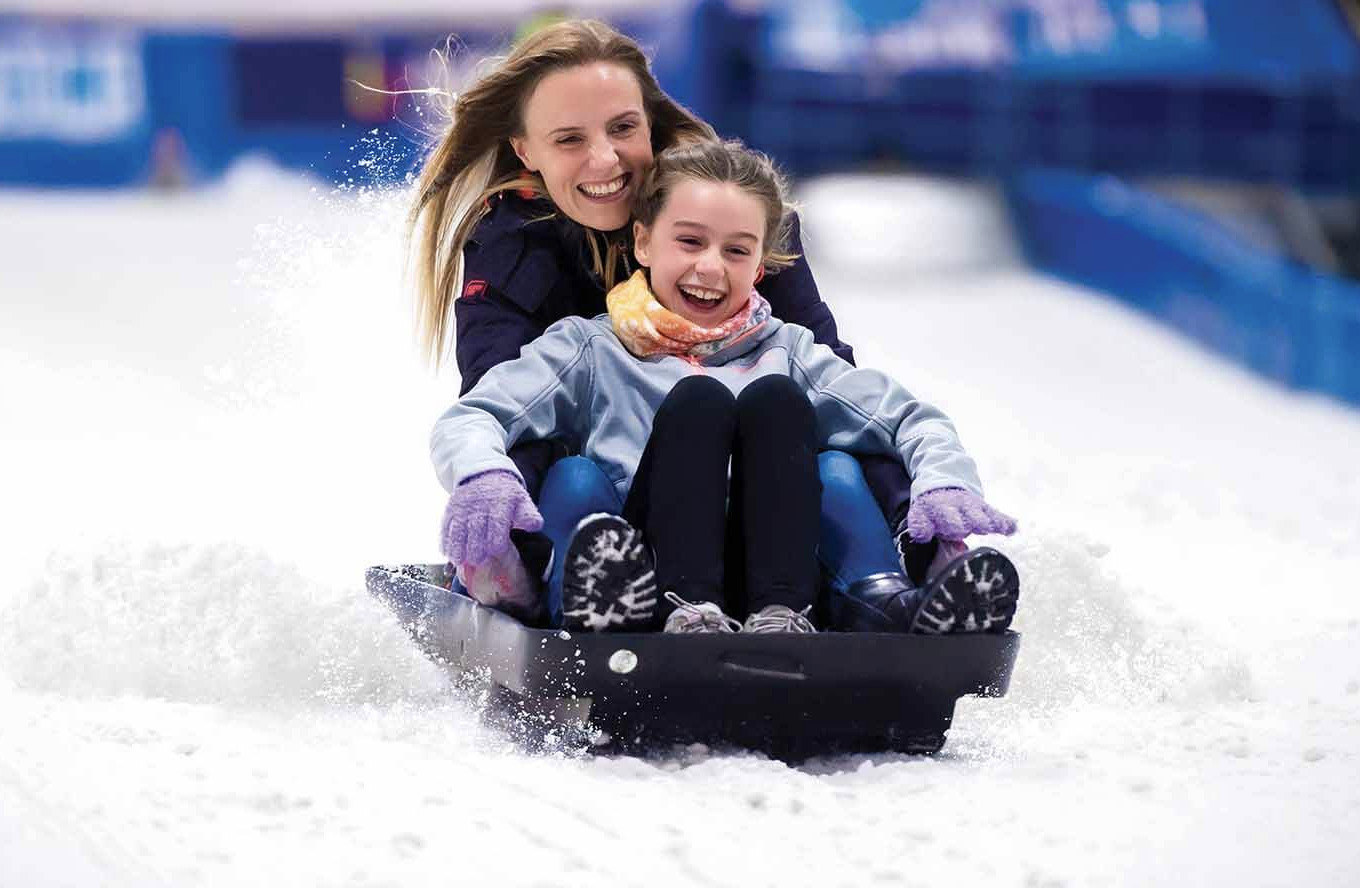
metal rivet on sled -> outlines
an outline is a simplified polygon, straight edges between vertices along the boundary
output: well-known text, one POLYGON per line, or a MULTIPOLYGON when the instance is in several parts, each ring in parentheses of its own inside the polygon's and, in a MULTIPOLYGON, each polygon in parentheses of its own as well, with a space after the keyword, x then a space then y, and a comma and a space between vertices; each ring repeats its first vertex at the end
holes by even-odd
POLYGON ((608 659, 608 667, 615 673, 624 674, 632 672, 638 666, 638 656, 629 649, 618 649, 608 659))

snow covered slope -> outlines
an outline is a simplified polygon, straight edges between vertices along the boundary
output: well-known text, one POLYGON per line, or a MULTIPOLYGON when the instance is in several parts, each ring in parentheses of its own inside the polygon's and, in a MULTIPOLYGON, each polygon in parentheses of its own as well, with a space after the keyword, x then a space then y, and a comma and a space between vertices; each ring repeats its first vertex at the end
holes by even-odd
POLYGON ((963 702, 944 754, 926 761, 890 756, 818 760, 796 770, 749 754, 686 748, 660 760, 524 757, 478 726, 475 699, 448 686, 361 587, 366 564, 431 558, 442 497, 424 454, 427 429, 457 387, 417 365, 400 277, 401 199, 365 194, 319 195, 300 181, 246 169, 218 189, 185 196, 0 194, 0 552, 0 885, 925 885, 1350 884, 1360 873, 1360 657, 1360 553, 1360 413, 1265 385, 1102 298, 1025 272, 986 193, 947 184, 903 179, 827 179, 804 190, 809 258, 859 362, 884 368, 953 414, 997 505, 1021 518, 1022 534, 1006 542, 1025 578, 1018 627, 1026 636, 1008 699, 963 702))

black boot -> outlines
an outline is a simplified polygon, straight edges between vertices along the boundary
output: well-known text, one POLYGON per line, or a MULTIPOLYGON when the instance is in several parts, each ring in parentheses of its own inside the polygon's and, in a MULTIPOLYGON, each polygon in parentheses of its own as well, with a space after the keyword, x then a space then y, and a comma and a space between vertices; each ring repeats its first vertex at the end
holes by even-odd
POLYGON ((1019 578, 1015 567, 1005 555, 989 547, 980 547, 962 554, 945 566, 925 589, 919 610, 913 619, 910 631, 932 634, 954 633, 1003 632, 1008 628, 1016 611, 1019 591, 1019 578))
POLYGON ((652 556, 639 531, 621 517, 606 513, 597 513, 585 517, 576 527, 565 554, 563 589, 563 628, 578 631, 646 631, 653 628, 657 604, 657 588, 652 556))
POLYGON ((1015 612, 1019 588, 1018 575, 1010 561, 997 550, 982 547, 963 554, 944 567, 926 588, 917 587, 906 575, 895 572, 870 575, 853 583, 844 595, 834 595, 830 604, 831 627, 838 631, 878 632, 909 632, 927 634, 941 634, 955 632, 1002 632, 1008 627, 1015 612))
POLYGON ((907 632, 920 608, 922 591, 904 575, 896 572, 886 572, 866 576, 854 582, 844 594, 833 594, 829 603, 829 624, 834 631, 857 632, 907 632))

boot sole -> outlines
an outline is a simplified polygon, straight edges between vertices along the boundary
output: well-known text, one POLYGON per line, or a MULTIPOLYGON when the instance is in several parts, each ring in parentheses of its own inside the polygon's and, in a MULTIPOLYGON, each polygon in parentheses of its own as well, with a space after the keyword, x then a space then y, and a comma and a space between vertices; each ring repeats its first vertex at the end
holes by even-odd
POLYGON ((981 547, 963 554, 945 567, 926 590, 926 598, 912 623, 911 631, 926 634, 1002 632, 1008 628, 1015 614, 1019 596, 1019 577, 1015 567, 1005 555, 989 547, 981 547))
POLYGON ((608 513, 597 513, 584 518, 578 525, 566 550, 563 585, 563 610, 564 628, 576 631, 645 631, 652 628, 657 608, 656 580, 651 556, 638 530, 619 517, 608 513))

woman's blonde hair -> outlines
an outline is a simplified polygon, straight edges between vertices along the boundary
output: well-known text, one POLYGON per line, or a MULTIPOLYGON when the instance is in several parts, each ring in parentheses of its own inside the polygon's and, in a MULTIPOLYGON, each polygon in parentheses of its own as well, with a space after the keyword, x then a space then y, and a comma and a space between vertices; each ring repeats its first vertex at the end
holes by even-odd
POLYGON ((727 140, 673 146, 658 154, 635 199, 633 211, 634 220, 651 229, 677 184, 687 179, 732 184, 759 199, 765 210, 762 263, 766 270, 773 271, 790 266, 797 258, 797 254, 788 252, 794 209, 789 197, 787 181, 766 154, 748 148, 738 140, 727 140))
MULTIPOLYGON (((475 226, 486 213, 489 197, 507 190, 528 189, 544 197, 547 191, 540 177, 524 169, 508 140, 524 134, 523 108, 542 77, 557 71, 599 62, 619 64, 632 72, 639 84, 655 153, 680 142, 717 139, 712 128, 664 94, 651 71, 649 63, 638 44, 602 21, 570 20, 545 27, 524 39, 452 101, 450 126, 426 159, 418 183, 418 198, 408 221, 412 255, 417 267, 417 324, 420 343, 428 359, 437 367, 445 356, 449 343, 453 304, 463 284, 463 250, 475 226)), ((621 247, 609 241, 602 250, 596 235, 589 236, 595 270, 611 288, 621 247)))

